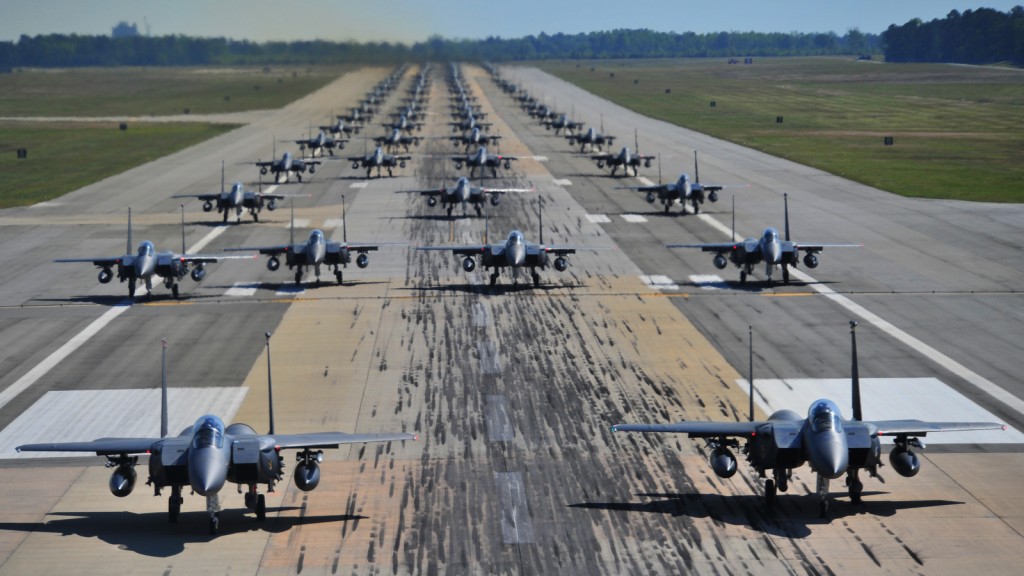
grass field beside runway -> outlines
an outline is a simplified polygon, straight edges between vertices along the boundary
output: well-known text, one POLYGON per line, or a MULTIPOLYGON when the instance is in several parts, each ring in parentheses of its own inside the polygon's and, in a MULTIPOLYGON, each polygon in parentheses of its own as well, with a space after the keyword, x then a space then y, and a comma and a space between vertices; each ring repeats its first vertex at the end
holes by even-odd
POLYGON ((63 116, 132 116, 225 113, 279 108, 326 85, 353 67, 334 66, 330 67, 267 67, 209 68, 135 67, 50 69, 19 69, 12 73, 0 75, 0 117, 63 116))
POLYGON ((0 123, 0 200, 0 209, 28 205, 57 198, 71 191, 201 142, 235 128, 231 125, 184 123, 132 123, 122 132, 116 123, 85 122, 65 123, 11 121, 0 123), (16 148, 27 148, 28 158, 17 159, 16 148))
MULTIPOLYGON (((830 172, 858 182, 906 196, 1001 202, 1024 202, 1024 85, 1024 70, 932 64, 882 64, 837 58, 754 59, 752 64, 728 64, 725 59, 545 62, 537 66, 600 96, 647 115, 830 172), (886 135, 894 137, 893 146, 882 145, 886 135)), ((633 145, 629 134, 617 134, 622 144, 633 145)), ((568 102, 547 102, 568 113, 568 102)), ((596 126, 599 118, 576 118, 596 126)))

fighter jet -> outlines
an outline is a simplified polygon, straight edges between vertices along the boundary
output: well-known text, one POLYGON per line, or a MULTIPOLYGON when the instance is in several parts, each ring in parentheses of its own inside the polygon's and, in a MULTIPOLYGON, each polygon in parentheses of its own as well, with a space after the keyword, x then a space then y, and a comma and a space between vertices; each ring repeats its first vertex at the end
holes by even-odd
POLYGON ((389 135, 377 137, 373 139, 377 146, 383 146, 389 152, 394 152, 400 145, 407 153, 410 146, 418 146, 420 142, 420 137, 405 135, 400 128, 393 128, 389 135))
POLYGON ((412 157, 407 155, 401 156, 394 156, 385 153, 381 146, 377 146, 372 154, 360 156, 349 157, 348 160, 352 162, 352 169, 366 168, 367 172, 366 177, 370 179, 372 170, 376 168, 378 177, 381 177, 381 170, 386 169, 389 177, 393 176, 393 167, 405 168, 407 159, 409 161, 412 157))
POLYGON ((478 216, 482 216, 482 208, 484 203, 488 198, 492 206, 499 206, 502 194, 509 193, 519 193, 534 192, 534 189, 473 187, 467 177, 459 177, 453 186, 437 189, 401 191, 405 193, 419 194, 427 197, 428 206, 435 207, 440 199, 441 206, 447 210, 447 215, 451 218, 454 206, 461 203, 463 215, 467 214, 467 204, 472 204, 478 216))
POLYGON ((469 115, 461 120, 448 123, 452 128, 452 132, 465 132, 473 130, 474 128, 478 128, 485 130, 491 126, 491 123, 478 122, 474 115, 469 115))
POLYGON ((495 146, 502 137, 499 135, 489 135, 482 132, 479 127, 475 127, 463 135, 449 137, 453 144, 458 145, 464 145, 467 149, 474 145, 481 146, 490 144, 495 146))
MULTIPOLYGON (((269 493, 283 478, 285 464, 281 449, 296 449, 295 485, 302 491, 311 491, 319 485, 321 478, 319 465, 323 460, 323 449, 336 448, 345 444, 415 440, 416 436, 408 433, 352 434, 337 432, 318 432, 298 434, 279 434, 275 432, 272 389, 268 392, 270 420, 268 434, 258 434, 250 425, 239 423, 226 426, 221 418, 212 414, 204 415, 177 436, 168 436, 167 386, 165 376, 162 381, 161 429, 159 438, 102 438, 91 441, 18 445, 17 452, 92 452, 107 458, 107 467, 114 469, 108 486, 114 496, 125 497, 133 491, 137 476, 135 469, 140 453, 149 456, 147 485, 153 485, 155 496, 160 496, 163 488, 171 488, 168 500, 168 521, 177 524, 183 501, 183 487, 206 498, 210 534, 215 535, 219 528, 220 494, 226 483, 237 483, 239 493, 245 487, 244 506, 254 512, 257 520, 263 522, 266 516, 265 495, 258 493, 258 486, 265 483, 269 493)), ((269 361, 270 332, 267 332, 268 366, 268 389, 270 388, 269 361)))
POLYGON ((544 269, 551 264, 559 272, 565 271, 569 265, 567 255, 576 253, 577 247, 564 245, 545 245, 543 238, 543 224, 541 216, 540 224, 539 243, 528 242, 520 230, 512 230, 504 243, 461 246, 440 246, 416 247, 422 251, 450 251, 457 256, 463 256, 462 267, 465 272, 472 272, 477 266, 476 256, 480 256, 480 263, 485 270, 494 269, 490 276, 490 285, 495 285, 502 268, 510 268, 513 281, 516 285, 523 268, 529 268, 534 287, 541 285, 538 269, 544 269), (552 263, 549 259, 550 255, 556 256, 552 263))
POLYGON ((800 251, 804 251, 803 264, 812 270, 819 265, 817 254, 827 247, 862 247, 862 244, 806 243, 791 241, 788 211, 788 192, 784 197, 785 241, 780 240, 778 230, 773 227, 766 228, 760 238, 750 238, 737 242, 702 244, 667 244, 667 248, 700 248, 703 252, 716 252, 713 262, 716 268, 724 269, 730 261, 737 267, 741 267, 740 281, 743 285, 752 272, 753 266, 763 262, 765 266, 766 282, 771 285, 774 268, 781 267, 784 284, 789 284, 789 266, 797 267, 800 251))
POLYGON ((335 148, 344 149, 345 142, 349 139, 335 138, 328 137, 322 129, 315 137, 295 140, 294 142, 299 146, 300 151, 305 151, 308 147, 310 157, 322 156, 325 150, 333 157, 335 148))
POLYGON ((261 254, 270 256, 267 262, 267 269, 273 272, 281 268, 280 256, 284 255, 286 264, 290 270, 295 270, 295 283, 300 284, 305 270, 310 267, 314 271, 316 285, 320 284, 321 267, 326 266, 331 268, 339 285, 343 284, 343 274, 341 270, 352 262, 352 254, 357 253, 355 263, 360 268, 366 268, 369 263, 368 252, 378 250, 380 246, 362 243, 348 243, 347 238, 347 228, 343 211, 343 242, 328 241, 323 231, 315 229, 310 232, 306 242, 296 244, 295 235, 294 208, 293 209, 289 244, 273 246, 225 248, 224 251, 257 251, 261 254))
POLYGON ((710 465, 718 477, 731 478, 737 470, 736 458, 730 448, 740 449, 739 439, 745 439, 742 451, 762 479, 770 471, 773 476, 765 481, 765 498, 768 508, 773 507, 777 491, 786 492, 793 469, 808 463, 816 475, 821 517, 827 517, 829 505, 829 482, 845 474, 851 503, 861 503, 863 488, 859 475, 861 469, 882 481, 877 470, 882 466, 880 436, 894 437, 894 446, 889 455, 890 464, 900 476, 913 477, 920 471, 920 462, 911 448, 925 449, 919 438, 934 432, 1005 429, 1005 425, 991 422, 928 422, 916 420, 864 421, 862 416, 855 333, 856 322, 851 320, 852 364, 852 419, 844 420, 835 401, 827 399, 816 400, 809 407, 805 418, 790 410, 778 410, 765 421, 755 421, 753 417, 753 390, 751 377, 750 419, 746 422, 711 422, 687 421, 670 424, 615 424, 611 431, 686 433, 692 438, 703 438, 711 451, 710 465))
POLYGON ((642 162, 645 168, 650 168, 652 160, 656 157, 652 155, 643 155, 638 152, 634 154, 628 147, 622 147, 617 155, 607 152, 591 155, 590 158, 596 161, 598 168, 604 168, 606 165, 611 168, 611 174, 614 178, 619 167, 623 169, 622 176, 628 176, 629 170, 632 167, 634 176, 638 175, 638 169, 642 162))
POLYGON ((404 132, 412 132, 414 129, 421 132, 423 124, 422 123, 411 121, 409 116, 404 113, 397 116, 394 121, 381 124, 383 127, 394 130, 398 130, 404 132))
POLYGON ((599 148, 599 150, 607 143, 610 147, 614 142, 616 136, 606 136, 592 127, 582 134, 571 134, 566 137, 570 145, 574 145, 578 142, 580 145, 580 153, 583 153, 587 146, 599 148))
POLYGON ((567 135, 575 134, 575 131, 581 129, 585 123, 572 121, 564 113, 553 119, 548 118, 544 121, 545 127, 549 130, 553 128, 555 130, 555 134, 558 135, 561 130, 566 130, 567 135))
POLYGON ((247 209, 255 221, 259 222, 259 214, 265 206, 270 211, 276 210, 276 200, 296 197, 300 195, 291 195, 256 192, 245 190, 243 184, 239 182, 234 183, 230 191, 225 191, 224 176, 224 169, 222 165, 221 192, 216 194, 178 195, 171 196, 175 198, 198 198, 204 202, 202 208, 204 212, 211 212, 216 205, 217 212, 223 214, 223 222, 227 223, 230 212, 235 212, 236 222, 240 222, 242 211, 247 209))
POLYGON ((328 132, 335 138, 340 138, 345 134, 349 135, 359 133, 361 126, 357 125, 346 125, 345 117, 341 116, 337 116, 336 123, 329 125, 319 126, 320 130, 328 132))
POLYGON ((492 172, 492 177, 497 177, 497 167, 502 166, 507 170, 511 168, 511 162, 519 159, 519 157, 490 154, 485 146, 480 146, 476 153, 467 156, 459 155, 450 157, 455 163, 456 170, 461 169, 464 164, 470 168, 470 177, 473 177, 477 168, 483 169, 490 168, 492 172))
POLYGON ((680 175, 677 181, 673 183, 650 186, 628 187, 623 188, 645 192, 647 202, 652 204, 659 199, 664 206, 664 210, 667 215, 672 205, 678 201, 681 205, 681 214, 685 214, 687 201, 691 203, 695 214, 699 212, 700 206, 706 199, 713 203, 718 201, 718 192, 730 186, 724 185, 701 184, 699 180, 699 172, 697 166, 697 153, 695 150, 695 181, 690 181, 688 174, 684 173, 680 175))
POLYGON ((308 170, 310 174, 314 174, 317 166, 322 162, 318 161, 293 158, 290 152, 285 152, 282 156, 280 160, 264 161, 258 161, 253 163, 260 168, 260 174, 265 176, 268 172, 273 174, 275 182, 281 183, 281 175, 284 175, 284 181, 287 182, 291 173, 294 173, 298 181, 302 182, 302 174, 308 170))
POLYGON ((98 280, 101 284, 109 283, 114 277, 113 267, 117 267, 117 277, 122 283, 127 281, 129 296, 134 299, 137 281, 143 280, 147 291, 147 295, 151 296, 153 277, 162 278, 166 288, 171 290, 174 298, 179 298, 179 281, 188 275, 196 282, 200 282, 206 275, 205 265, 232 258, 218 255, 186 254, 184 237, 184 222, 182 222, 182 252, 178 254, 170 251, 157 252, 153 243, 147 240, 140 243, 135 253, 132 253, 132 234, 131 211, 129 208, 127 238, 125 254, 120 256, 84 258, 67 258, 53 259, 54 263, 91 262, 100 269, 98 280), (189 264, 195 264, 194 268, 189 271, 189 264))

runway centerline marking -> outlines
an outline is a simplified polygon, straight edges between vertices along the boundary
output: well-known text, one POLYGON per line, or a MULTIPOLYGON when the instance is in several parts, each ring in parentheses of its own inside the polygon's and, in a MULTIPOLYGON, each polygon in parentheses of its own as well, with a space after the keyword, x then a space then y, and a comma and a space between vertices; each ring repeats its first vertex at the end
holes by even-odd
POLYGON ((622 214, 621 216, 626 222, 633 223, 645 223, 649 221, 645 216, 636 214, 622 214))
MULTIPOLYGON (((986 393, 994 399, 1006 405, 1024 416, 1024 401, 1010 393, 997 384, 961 364, 846 297, 839 294, 799 269, 791 268, 791 274, 817 292, 827 297, 847 310, 949 371, 957 375, 986 393)), ((731 229, 707 214, 697 214, 698 218, 731 238, 734 233, 731 229)))
POLYGON ((611 219, 607 215, 603 214, 587 214, 586 217, 589 222, 597 224, 604 223, 611 223, 611 219))

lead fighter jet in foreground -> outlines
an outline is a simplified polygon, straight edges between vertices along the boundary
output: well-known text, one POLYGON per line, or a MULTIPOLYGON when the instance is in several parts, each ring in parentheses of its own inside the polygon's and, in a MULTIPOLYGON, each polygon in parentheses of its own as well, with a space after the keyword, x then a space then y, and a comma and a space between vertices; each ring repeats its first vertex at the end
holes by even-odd
POLYGON ((816 474, 821 517, 827 517, 829 504, 829 481, 845 475, 851 503, 861 503, 863 485, 858 475, 861 469, 882 481, 877 471, 882 466, 880 436, 894 436, 894 446, 889 456, 890 465, 903 477, 913 477, 920 471, 920 462, 911 448, 925 449, 919 438, 933 432, 1005 429, 1005 425, 991 422, 928 422, 916 420, 864 421, 862 417, 855 333, 856 322, 851 320, 852 366, 852 420, 843 419, 835 402, 826 398, 812 402, 805 419, 789 409, 777 411, 765 421, 754 421, 752 378, 751 383, 750 420, 746 422, 709 422, 687 421, 671 424, 616 424, 611 431, 686 433, 690 438, 703 438, 711 450, 710 465, 718 477, 731 478, 737 470, 736 458, 730 448, 741 449, 738 438, 744 439, 743 454, 763 479, 769 471, 773 476, 765 481, 765 502, 770 509, 774 504, 777 491, 787 492, 792 470, 807 463, 816 474))
MULTIPOLYGON (((152 485, 157 497, 165 487, 172 489, 168 501, 168 519, 171 524, 178 521, 185 487, 206 498, 211 536, 219 529, 220 492, 227 482, 247 487, 244 498, 246 508, 254 511, 259 522, 265 520, 266 512, 265 494, 258 494, 258 485, 265 484, 271 493, 275 484, 283 479, 284 460, 281 449, 297 449, 294 479, 299 490, 310 491, 318 487, 324 448, 336 448, 344 444, 414 440, 416 436, 408 433, 350 434, 339 432, 321 432, 298 434, 276 434, 274 426, 273 399, 268 372, 269 428, 268 434, 259 434, 250 426, 239 422, 228 426, 216 415, 206 414, 175 437, 168 436, 166 376, 162 386, 161 437, 157 438, 102 438, 87 442, 44 443, 18 446, 16 451, 63 452, 92 452, 107 458, 107 466, 114 469, 108 486, 116 497, 125 497, 133 491, 137 475, 135 469, 139 454, 149 454, 149 476, 146 485, 152 485)), ((269 354, 270 332, 266 335, 269 354)))

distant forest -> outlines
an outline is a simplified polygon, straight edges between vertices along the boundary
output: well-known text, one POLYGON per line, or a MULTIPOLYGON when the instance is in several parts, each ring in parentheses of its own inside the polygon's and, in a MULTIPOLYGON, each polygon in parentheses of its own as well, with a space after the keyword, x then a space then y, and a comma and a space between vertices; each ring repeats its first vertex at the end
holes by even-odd
POLYGON ((954 10, 943 19, 936 19, 926 23, 916 18, 901 26, 892 25, 881 35, 885 50, 885 60, 893 62, 947 62, 973 64, 986 64, 1008 62, 1018 66, 1024 66, 1024 8, 1018 5, 1006 13, 987 8, 959 12, 954 10))
POLYGON ((917 18, 901 26, 891 25, 881 36, 852 29, 842 36, 832 33, 787 33, 723 32, 706 34, 657 32, 649 30, 619 30, 574 34, 542 34, 513 39, 452 40, 436 37, 411 45, 382 42, 357 43, 353 42, 307 41, 257 43, 220 38, 195 38, 183 36, 85 36, 56 34, 20 37, 17 42, 0 42, 0 69, 27 67, 335 64, 350 62, 391 64, 404 61, 443 60, 517 61, 521 60, 699 57, 862 55, 884 53, 887 62, 953 62, 979 64, 1005 62, 1024 66, 1024 8, 1018 6, 1005 13, 986 8, 950 13, 947 17, 925 23, 917 18))

